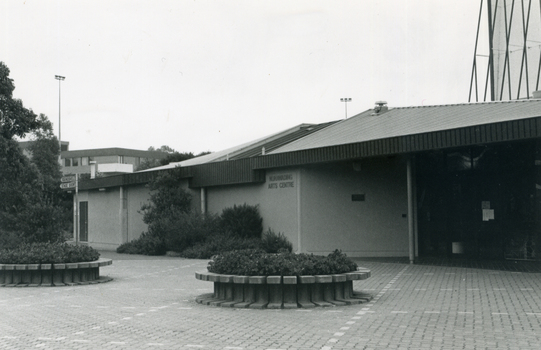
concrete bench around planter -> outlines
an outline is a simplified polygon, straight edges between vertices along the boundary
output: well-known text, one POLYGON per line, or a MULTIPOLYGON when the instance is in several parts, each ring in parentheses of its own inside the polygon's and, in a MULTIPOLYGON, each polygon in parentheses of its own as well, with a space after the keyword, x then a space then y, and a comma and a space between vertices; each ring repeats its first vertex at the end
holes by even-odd
POLYGON ((103 283, 109 281, 113 278, 99 276, 99 267, 106 266, 113 264, 111 259, 98 259, 100 260, 89 262, 53 264, 0 264, 0 287, 50 286, 58 286, 103 283))
POLYGON ((358 304, 366 302, 372 299, 371 295, 353 291, 353 281, 366 279, 371 276, 370 269, 360 268, 354 272, 331 275, 301 276, 241 276, 217 274, 208 272, 196 272, 195 277, 200 280, 214 282, 214 293, 202 295, 196 298, 197 303, 215 306, 245 308, 256 308, 260 309, 267 308, 273 309, 288 308, 306 308, 358 304))

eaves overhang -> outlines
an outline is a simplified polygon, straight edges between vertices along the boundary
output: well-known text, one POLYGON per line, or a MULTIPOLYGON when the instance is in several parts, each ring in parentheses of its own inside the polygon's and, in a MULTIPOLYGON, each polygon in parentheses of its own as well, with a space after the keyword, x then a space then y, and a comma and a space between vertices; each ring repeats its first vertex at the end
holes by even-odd
MULTIPOLYGON (((79 190, 85 191, 86 190, 94 190, 106 188, 135 185, 145 184, 150 182, 153 179, 163 173, 172 170, 170 169, 166 170, 163 170, 151 172, 140 172, 102 177, 98 177, 94 179, 83 180, 79 182, 79 190)), ((192 169, 188 168, 175 168, 177 171, 181 171, 181 177, 188 179, 192 177, 192 169)))
MULTIPOLYGON (((316 148, 252 157, 243 159, 214 162, 178 168, 182 173, 181 177, 189 179, 189 187, 194 188, 227 185, 252 184, 265 182, 265 169, 305 165, 312 164, 353 160, 364 158, 408 154, 433 150, 439 150, 474 145, 516 141, 537 138, 541 138, 541 117, 533 117, 524 119, 514 120, 436 131, 378 139, 361 142, 316 148)), ((147 183, 162 172, 171 171, 172 169, 140 172, 100 178, 80 182, 79 190, 88 190, 111 187, 134 185, 147 183)))
POLYGON ((253 170, 319 163, 349 160, 372 157, 396 155, 450 148, 454 148, 479 144, 484 144, 532 139, 541 137, 541 117, 485 124, 452 129, 378 139, 355 143, 337 145, 273 154, 254 158, 253 170))

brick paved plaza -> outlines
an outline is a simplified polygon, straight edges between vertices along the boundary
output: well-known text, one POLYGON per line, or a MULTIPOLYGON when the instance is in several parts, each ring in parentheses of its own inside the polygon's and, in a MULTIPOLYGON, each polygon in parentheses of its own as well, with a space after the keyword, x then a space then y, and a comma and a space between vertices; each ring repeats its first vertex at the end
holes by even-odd
POLYGON ((375 299, 367 304, 342 307, 288 310, 229 309, 196 304, 195 296, 212 291, 212 283, 195 280, 194 272, 205 269, 207 261, 163 257, 155 258, 104 253, 103 257, 114 259, 113 265, 101 269, 101 274, 115 278, 112 282, 96 285, 70 287, 0 288, 0 349, 284 349, 522 349, 541 349, 541 275, 537 273, 524 273, 450 267, 440 267, 363 261, 362 266, 372 269, 372 278, 355 282, 355 289, 372 293, 375 299))

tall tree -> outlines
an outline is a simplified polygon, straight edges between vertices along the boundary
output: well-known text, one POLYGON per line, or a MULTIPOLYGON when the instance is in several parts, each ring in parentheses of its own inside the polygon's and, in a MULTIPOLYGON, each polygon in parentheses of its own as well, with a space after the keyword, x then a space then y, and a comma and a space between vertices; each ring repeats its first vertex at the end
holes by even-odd
POLYGON ((15 237, 22 241, 53 241, 62 240, 63 236, 62 229, 66 224, 64 210, 59 204, 60 197, 53 195, 54 191, 53 187, 59 182, 60 175, 58 165, 51 164, 50 159, 57 159, 59 150, 51 143, 57 143, 56 139, 52 134, 52 125, 44 115, 38 116, 31 110, 24 107, 22 101, 13 98, 14 82, 9 76, 9 70, 4 63, 0 61, 0 199, 0 236, 6 236, 15 237), (32 147, 34 156, 30 159, 23 154, 14 137, 25 137, 28 133, 33 133, 38 146, 32 147))

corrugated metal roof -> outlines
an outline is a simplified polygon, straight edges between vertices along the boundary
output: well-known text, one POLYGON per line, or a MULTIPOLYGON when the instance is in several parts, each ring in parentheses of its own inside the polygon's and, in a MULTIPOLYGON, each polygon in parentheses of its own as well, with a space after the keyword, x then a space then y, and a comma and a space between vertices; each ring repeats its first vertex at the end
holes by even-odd
POLYGON ((288 143, 294 141, 335 123, 334 121, 321 124, 301 124, 274 134, 224 150, 197 157, 180 162, 173 162, 163 166, 143 170, 140 172, 157 171, 179 167, 184 167, 228 160, 236 160, 261 155, 262 147, 265 147, 266 152, 275 149, 288 143))
POLYGON ((381 139, 439 131, 486 124, 523 119, 541 116, 541 100, 535 99, 498 102, 429 106, 393 108, 384 113, 375 115, 373 110, 369 110, 348 119, 339 122, 303 138, 292 142, 267 154, 274 154, 370 141, 381 139))
POLYGON ((300 139, 325 128, 337 122, 335 121, 329 122, 315 125, 309 124, 305 125, 301 125, 297 131, 290 133, 284 135, 274 139, 269 139, 264 142, 256 147, 253 147, 243 152, 239 153, 229 159, 240 159, 263 155, 262 152, 263 148, 265 149, 265 153, 271 152, 273 150, 288 144, 296 140, 300 139))

